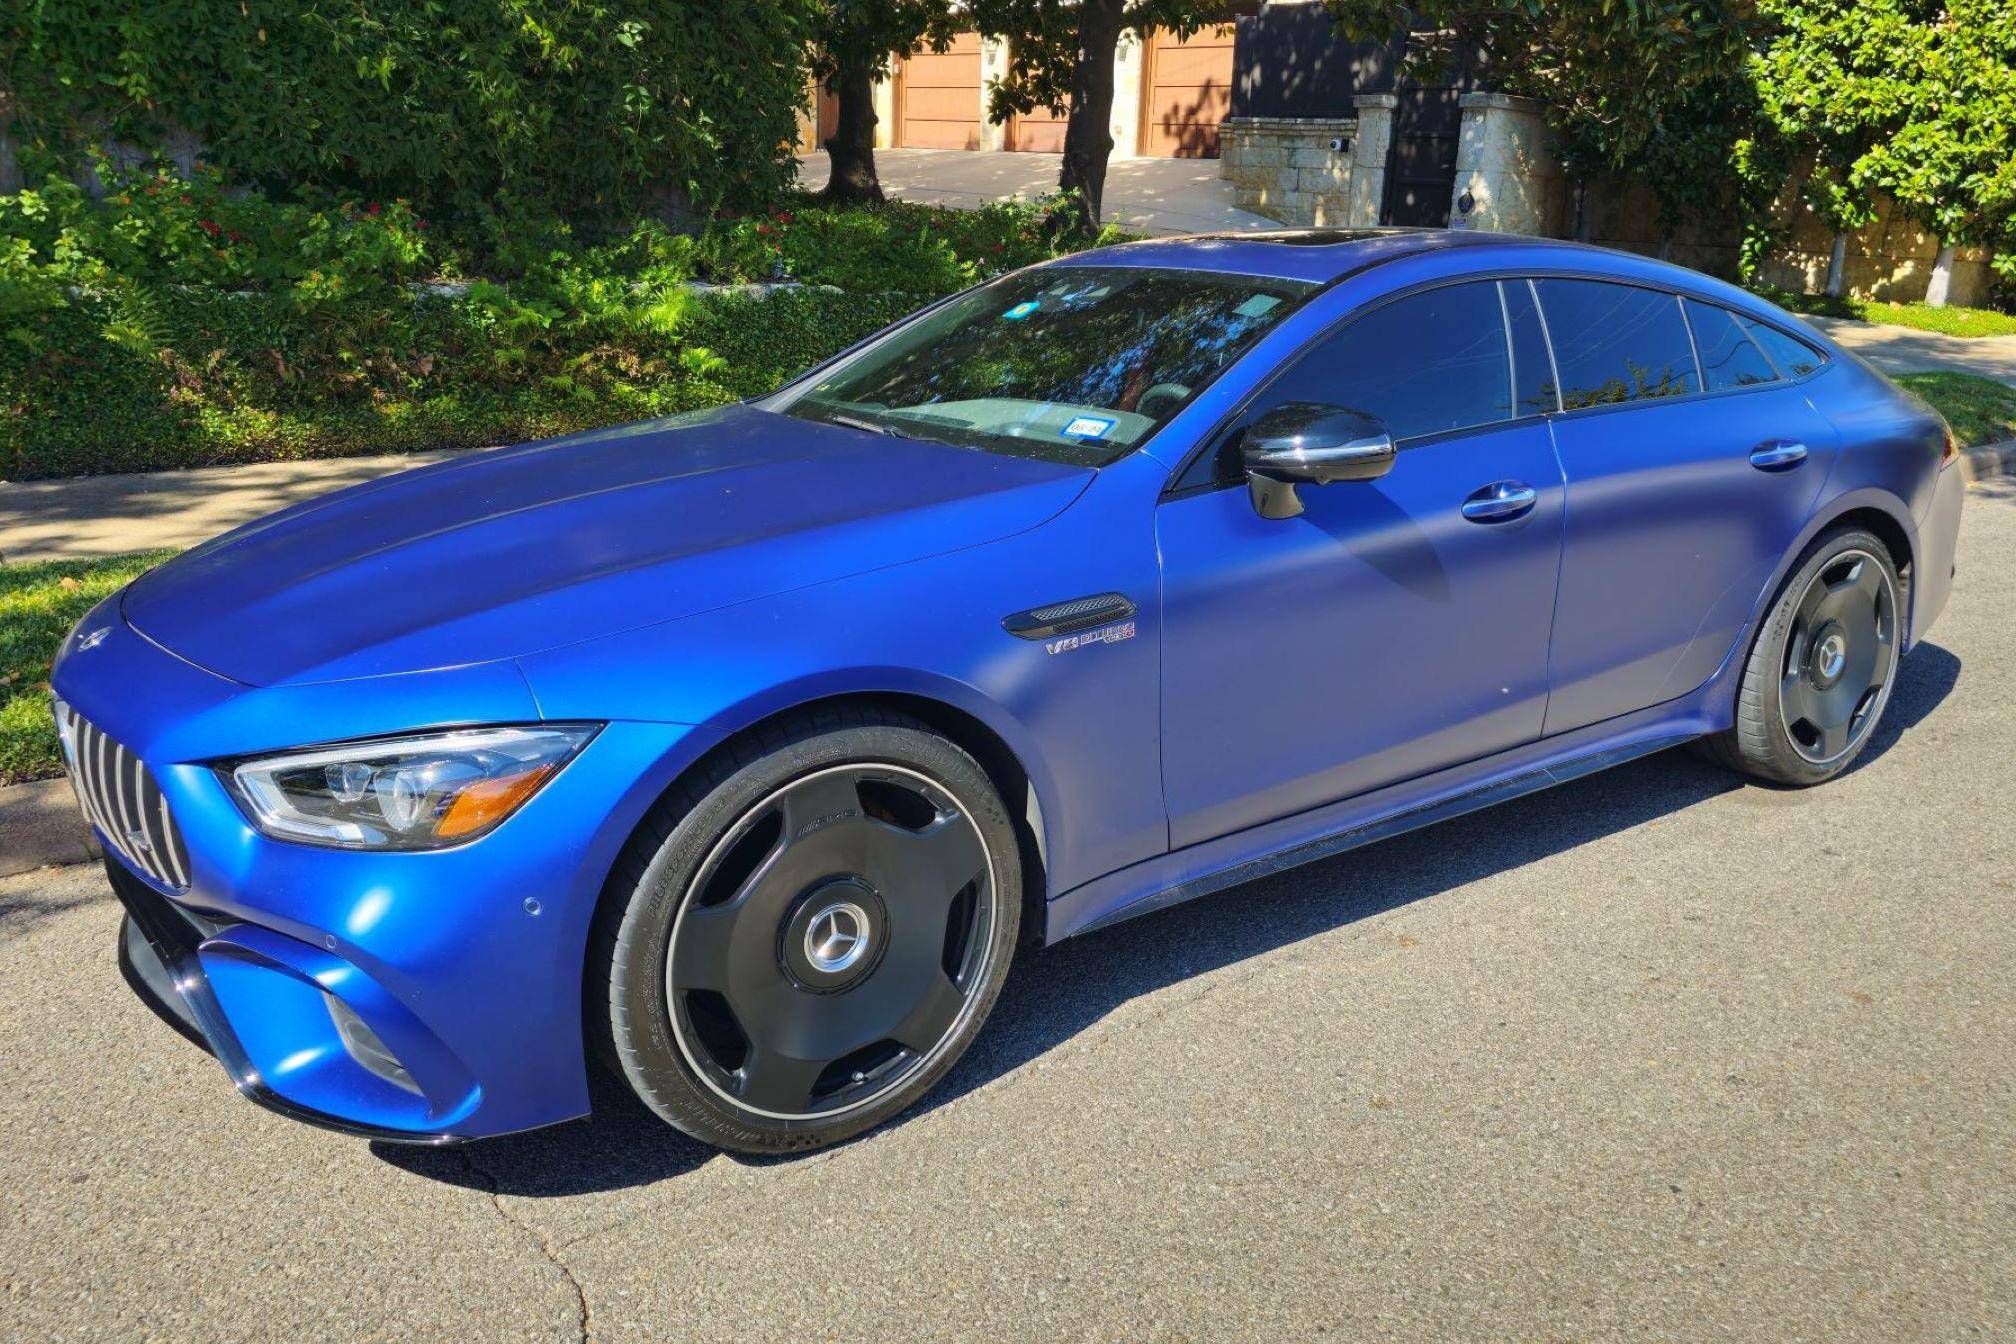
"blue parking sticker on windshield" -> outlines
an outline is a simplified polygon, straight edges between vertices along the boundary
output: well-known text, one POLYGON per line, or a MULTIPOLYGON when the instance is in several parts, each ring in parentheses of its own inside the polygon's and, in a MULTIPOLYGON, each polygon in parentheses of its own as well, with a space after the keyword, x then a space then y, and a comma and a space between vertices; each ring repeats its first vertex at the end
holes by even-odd
POLYGON ((1089 416, 1079 416, 1072 419, 1064 428, 1064 435, 1083 438, 1100 438, 1106 435, 1116 423, 1114 419, 1089 416))
POLYGON ((1005 311, 1002 315, 1006 320, 1018 320, 1039 311, 1040 303, 1036 300, 1026 300, 1015 305, 1005 311))
POLYGON ((1255 318, 1263 315, 1281 302, 1281 298, 1264 293, 1254 295, 1236 308, 1235 312, 1242 317, 1255 318))

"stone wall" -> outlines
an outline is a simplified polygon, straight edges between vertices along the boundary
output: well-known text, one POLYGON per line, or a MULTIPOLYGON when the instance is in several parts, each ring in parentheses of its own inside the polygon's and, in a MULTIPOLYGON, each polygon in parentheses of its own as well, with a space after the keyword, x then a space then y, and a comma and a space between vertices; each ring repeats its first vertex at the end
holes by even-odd
POLYGON ((1360 110, 1356 118, 1228 118, 1220 127, 1220 174, 1233 184, 1235 206, 1296 226, 1371 226, 1378 222, 1391 134, 1392 95, 1366 95, 1355 100, 1360 110))
POLYGON ((1349 217, 1353 170, 1351 150, 1358 129, 1355 119, 1228 118, 1220 127, 1221 175, 1232 183, 1235 206, 1297 226, 1339 224, 1349 217), (1343 149, 1331 148, 1340 141, 1343 149))
MULTIPOLYGON (((1904 302, 1923 300, 1940 244, 1938 239, 1887 198, 1878 203, 1875 221, 1849 235, 1845 272, 1846 287, 1856 297, 1904 302)), ((1804 175, 1788 184, 1778 206, 1787 231, 1786 242, 1760 269, 1760 280, 1784 288, 1817 292, 1824 289, 1832 245, 1832 232, 1816 215, 1798 205, 1804 175)), ((1947 302, 1961 306, 1985 306, 1994 282, 1988 249, 1964 247, 1957 250, 1947 302)))

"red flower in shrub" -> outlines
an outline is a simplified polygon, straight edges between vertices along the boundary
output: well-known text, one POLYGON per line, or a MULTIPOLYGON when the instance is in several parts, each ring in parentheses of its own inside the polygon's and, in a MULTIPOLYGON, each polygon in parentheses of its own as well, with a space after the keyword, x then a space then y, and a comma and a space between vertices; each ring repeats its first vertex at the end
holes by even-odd
POLYGON ((789 211, 779 212, 777 217, 779 222, 783 224, 790 224, 793 220, 793 216, 789 211))
POLYGON ((380 204, 376 202, 367 203, 366 210, 366 215, 375 217, 380 214, 381 210, 380 204))
POLYGON ((206 218, 198 221, 198 227, 207 234, 214 237, 222 233, 222 228, 214 221, 206 218))

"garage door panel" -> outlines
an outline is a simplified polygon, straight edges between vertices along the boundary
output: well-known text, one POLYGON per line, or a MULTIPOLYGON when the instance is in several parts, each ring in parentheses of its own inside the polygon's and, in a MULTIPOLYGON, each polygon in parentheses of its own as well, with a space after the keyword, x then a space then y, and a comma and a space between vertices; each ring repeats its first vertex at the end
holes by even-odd
POLYGON ((905 114, 907 119, 916 120, 968 121, 975 120, 973 108, 974 91, 970 89, 948 88, 914 88, 909 91, 905 114))
POLYGON ((1218 126, 1229 113, 1232 78, 1234 28, 1227 26, 1199 31, 1186 40, 1162 33, 1152 35, 1143 111, 1142 152, 1152 156, 1179 157, 1215 157, 1219 151, 1218 126))
POLYGON ((1157 88, 1156 102, 1150 109, 1149 120, 1160 123, 1195 122, 1217 125, 1229 114, 1230 92, 1228 88, 1192 87, 1177 89, 1157 88))
POLYGON ((978 35, 961 33, 946 52, 919 51, 904 61, 899 89, 898 143, 906 147, 976 149, 980 146, 981 59, 978 35))
POLYGON ((1228 83, 1230 45, 1198 46, 1193 43, 1173 48, 1157 46, 1155 77, 1157 85, 1196 85, 1214 82, 1223 85, 1228 83))

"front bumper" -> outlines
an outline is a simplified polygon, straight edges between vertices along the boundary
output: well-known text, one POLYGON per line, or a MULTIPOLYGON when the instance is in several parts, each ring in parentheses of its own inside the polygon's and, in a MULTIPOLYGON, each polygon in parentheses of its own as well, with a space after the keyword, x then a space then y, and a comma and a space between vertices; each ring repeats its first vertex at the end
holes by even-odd
MULTIPOLYGON (((243 955, 216 926, 175 906, 114 860, 106 859, 107 875, 126 912, 121 925, 118 953, 121 970, 137 994, 168 1023, 217 1058, 242 1097, 290 1118, 359 1137, 412 1144, 445 1144, 469 1137, 448 1132, 397 1128, 346 1118, 346 1113, 375 1108, 384 1100, 370 1095, 388 1086, 405 1091, 352 1057, 349 1062, 324 1039, 318 1047, 306 1041, 325 1034, 313 1026, 301 1034, 303 1063, 315 1065, 321 1077, 311 1092, 345 1091, 357 1094, 347 1104, 339 1096, 322 1109, 299 1102, 271 1086, 235 1030, 205 967, 206 956, 214 962, 243 955)), ((290 997, 299 1003, 325 993, 314 980, 304 980, 290 997)))
POLYGON ((344 851, 274 841, 253 830, 206 761, 256 751, 465 722, 532 721, 538 711, 515 668, 465 669, 393 679, 289 688, 246 688, 190 667, 115 620, 107 637, 58 663, 52 682, 59 697, 144 763, 170 808, 187 850, 187 885, 173 887, 113 857, 107 870, 129 916, 121 953, 135 988, 218 1057, 240 1093, 264 1106, 344 1132, 406 1142, 438 1142, 500 1134, 570 1119, 588 1111, 581 986, 589 931, 604 878, 639 817, 709 734, 677 725, 614 722, 520 811, 487 836, 459 848, 419 853, 344 851))

